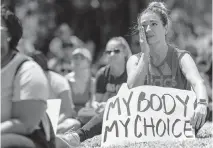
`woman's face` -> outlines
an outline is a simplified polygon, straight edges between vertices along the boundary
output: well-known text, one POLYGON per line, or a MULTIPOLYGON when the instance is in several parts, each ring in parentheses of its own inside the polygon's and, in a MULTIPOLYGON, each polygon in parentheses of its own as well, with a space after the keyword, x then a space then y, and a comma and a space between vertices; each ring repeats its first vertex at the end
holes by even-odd
POLYGON ((7 28, 1 26, 1 59, 2 59, 8 54, 9 50, 9 45, 8 41, 10 37, 9 36, 8 31, 7 33, 7 28))
POLYGON ((108 57, 109 61, 109 64, 111 64, 123 62, 125 61, 125 55, 124 50, 121 44, 117 41, 110 41, 108 44, 105 52, 108 57))
POLYGON ((90 62, 87 58, 80 54, 77 54, 72 56, 72 60, 73 68, 75 69, 76 68, 80 69, 89 68, 90 64, 90 62))
POLYGON ((144 30, 148 44, 154 44, 160 42, 165 42, 165 36, 167 32, 167 27, 168 26, 164 27, 160 18, 159 15, 153 12, 148 12, 146 13, 141 15, 139 24, 140 23, 139 27, 144 27, 144 30))

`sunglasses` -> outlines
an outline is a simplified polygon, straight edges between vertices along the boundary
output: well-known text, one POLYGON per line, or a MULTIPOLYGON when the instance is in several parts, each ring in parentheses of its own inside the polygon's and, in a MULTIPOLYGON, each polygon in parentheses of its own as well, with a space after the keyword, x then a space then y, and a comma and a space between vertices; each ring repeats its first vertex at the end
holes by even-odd
POLYGON ((114 49, 116 50, 108 50, 104 52, 109 55, 113 52, 116 54, 119 54, 121 51, 118 49, 114 49))
POLYGON ((67 47, 73 48, 75 46, 71 43, 62 43, 62 47, 65 48, 69 48, 67 47))

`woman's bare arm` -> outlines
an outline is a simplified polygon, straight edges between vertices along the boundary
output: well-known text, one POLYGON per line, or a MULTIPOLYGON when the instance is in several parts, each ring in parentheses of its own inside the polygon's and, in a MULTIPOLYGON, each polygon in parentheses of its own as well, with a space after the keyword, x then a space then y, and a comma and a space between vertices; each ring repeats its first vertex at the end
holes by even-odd
POLYGON ((192 86, 194 91, 195 91, 198 102, 197 108, 196 108, 194 116, 192 122, 192 126, 197 128, 195 129, 197 129, 203 125, 205 121, 205 119, 207 112, 205 102, 207 105, 208 101, 208 97, 204 81, 200 75, 195 63, 189 54, 185 54, 180 60, 180 66, 182 70, 183 73, 192 86))
POLYGON ((180 62, 180 66, 182 70, 183 73, 188 81, 189 81, 193 88, 196 94, 198 101, 198 103, 200 99, 205 99, 208 103, 208 97, 206 89, 204 82, 204 81, 200 75, 195 63, 194 62, 190 55, 189 54, 185 54, 181 59, 180 62))
POLYGON ((142 54, 139 60, 138 57, 134 55, 130 57, 127 63, 127 73, 128 77, 127 80, 127 84, 130 89, 138 86, 144 85, 146 74, 147 76, 148 66, 148 56, 147 56, 144 54, 142 54))

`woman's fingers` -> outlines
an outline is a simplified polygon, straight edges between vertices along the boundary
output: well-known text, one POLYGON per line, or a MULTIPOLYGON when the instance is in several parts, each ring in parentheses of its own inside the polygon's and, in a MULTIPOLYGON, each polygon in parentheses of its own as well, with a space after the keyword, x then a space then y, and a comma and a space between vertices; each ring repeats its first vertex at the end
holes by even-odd
POLYGON ((194 113, 191 119, 191 122, 190 122, 193 128, 195 128, 196 120, 195 119, 197 115, 195 114, 197 113, 194 113))
POLYGON ((202 116, 202 118, 200 126, 201 127, 204 125, 206 117, 204 116, 202 116))
POLYGON ((207 106, 202 104, 199 104, 196 109, 196 112, 195 113, 197 114, 198 118, 197 120, 198 122, 196 126, 197 129, 203 126, 205 122, 207 114, 207 106))
POLYGON ((199 113, 198 112, 196 117, 198 118, 195 119, 196 123, 195 127, 197 128, 195 129, 199 129, 200 126, 202 121, 202 115, 199 113))
POLYGON ((143 25, 142 27, 141 25, 139 32, 139 40, 141 48, 141 50, 143 53, 147 53, 148 55, 149 51, 149 47, 146 39, 146 35, 144 29, 143 25))
POLYGON ((198 112, 195 112, 193 117, 191 119, 191 124, 193 128, 198 129, 203 126, 205 122, 205 117, 206 119, 205 114, 202 114, 198 112))
POLYGON ((146 38, 144 30, 144 27, 143 26, 141 27, 140 28, 139 34, 140 38, 140 42, 142 43, 146 42, 146 38))

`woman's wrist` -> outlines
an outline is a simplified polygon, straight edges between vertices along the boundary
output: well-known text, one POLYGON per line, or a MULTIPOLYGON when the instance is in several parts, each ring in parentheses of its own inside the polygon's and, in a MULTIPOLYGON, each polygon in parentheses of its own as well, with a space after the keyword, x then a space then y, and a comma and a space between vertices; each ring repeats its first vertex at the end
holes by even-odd
POLYGON ((197 104, 201 104, 207 106, 208 104, 208 100, 206 99, 198 99, 198 100, 197 104))

